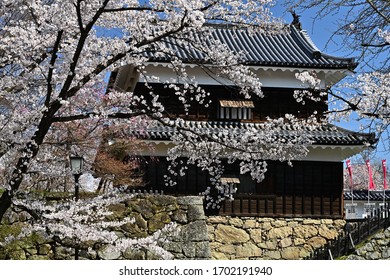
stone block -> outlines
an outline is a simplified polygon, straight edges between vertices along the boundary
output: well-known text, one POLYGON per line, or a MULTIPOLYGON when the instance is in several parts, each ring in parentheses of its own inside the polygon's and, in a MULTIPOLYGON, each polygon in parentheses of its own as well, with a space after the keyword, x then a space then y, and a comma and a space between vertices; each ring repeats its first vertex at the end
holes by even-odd
POLYGON ((294 228, 294 236, 298 238, 305 239, 307 239, 318 235, 318 230, 315 226, 309 225, 301 225, 294 228))
POLYGON ((374 235, 373 239, 378 239, 376 240, 385 239, 386 238, 384 232, 380 233, 378 233, 374 235))
POLYGON ((337 238, 339 234, 338 233, 335 229, 330 229, 325 225, 324 224, 320 226, 318 231, 319 235, 323 237, 328 240, 332 240, 337 238))
POLYGON ((268 238, 273 239, 282 239, 288 237, 292 235, 293 229, 289 227, 285 226, 287 227, 272 228, 268 233, 268 238))
POLYGON ((181 197, 177 197, 177 203, 181 205, 203 205, 203 197, 201 196, 183 196, 181 197))
POLYGON ((333 225, 334 221, 331 219, 321 219, 321 224, 329 225, 333 225))
POLYGON ((361 249, 362 251, 373 252, 375 250, 373 245, 372 243, 368 243, 364 245, 361 249))
POLYGON ((205 221, 195 221, 183 226, 182 227, 178 237, 180 239, 184 242, 195 241, 209 241, 209 239, 207 231, 207 227, 205 221))
POLYGON ((378 246, 385 247, 387 247, 389 245, 390 241, 389 239, 385 239, 386 238, 382 239, 378 239, 376 240, 376 244, 378 244, 378 246))
POLYGON ((184 255, 188 258, 195 258, 196 255, 195 244, 194 242, 187 242, 182 244, 182 250, 184 255))
POLYGON ((143 230, 146 230, 148 228, 147 223, 147 222, 142 216, 142 215, 137 213, 134 217, 135 219, 135 223, 138 227, 139 228, 143 230))
POLYGON ((290 238, 283 238, 279 243, 280 247, 283 248, 288 247, 292 245, 292 239, 290 238))
POLYGON ((382 259, 389 259, 390 257, 390 248, 384 248, 384 250, 382 252, 382 259))
POLYGON ((151 195, 153 196, 148 196, 149 201, 157 206, 165 208, 165 207, 170 205, 174 205, 174 207, 173 209, 177 208, 176 203, 177 205, 177 200, 175 197, 167 195, 154 195, 156 196, 151 195))
POLYGON ((109 244, 109 245, 102 246, 97 252, 99 257, 104 260, 115 260, 120 258, 121 256, 121 252, 114 246, 109 244))
POLYGON ((280 260, 281 258, 281 253, 278 251, 265 251, 263 256, 264 256, 265 259, 276 260, 280 260))
POLYGON ((205 220, 206 218, 205 213, 204 215, 204 210, 203 205, 189 205, 188 208, 188 214, 187 212, 188 221, 193 222, 191 221, 201 220, 205 220))
POLYGON ((27 258, 29 260, 50 260, 50 259, 48 255, 32 255, 27 258))
POLYGON ((245 230, 237 228, 233 226, 223 225, 218 225, 215 231, 215 240, 222 243, 227 244, 232 244, 243 243, 249 241, 250 237, 248 233, 245 230))
POLYGON ((311 246, 311 247, 315 249, 323 247, 327 242, 323 237, 316 236, 311 238, 306 242, 311 246))
POLYGON ((213 251, 211 257, 212 259, 217 260, 229 260, 230 258, 226 255, 224 253, 213 251))
POLYGON ((258 218, 258 220, 257 218, 258 222, 262 223, 267 222, 272 222, 276 219, 270 218, 258 218))
POLYGON ((346 260, 365 260, 364 257, 363 257, 356 255, 349 255, 346 260))
POLYGON ((51 251, 51 245, 49 244, 43 244, 39 246, 38 249, 38 254, 42 255, 46 255, 50 253, 51 251))
POLYGON ((9 252, 9 258, 12 260, 26 260, 26 255, 24 251, 22 250, 16 250, 9 252))
POLYGON ((138 209, 134 209, 138 212, 142 214, 142 215, 146 220, 152 218, 158 211, 158 207, 150 202, 149 200, 140 200, 138 204, 138 209))
POLYGON ((196 257, 197 259, 201 258, 208 259, 211 257, 211 253, 210 244, 208 241, 203 241, 205 242, 199 242, 195 243, 195 251, 196 257))
POLYGON ((313 219, 304 219, 303 222, 304 225, 319 225, 321 224, 321 220, 313 219))
POLYGON ((172 220, 179 223, 183 223, 183 224, 188 222, 187 216, 187 212, 184 210, 181 209, 174 211, 171 218, 172 218, 172 220))
POLYGON ((264 242, 257 244, 258 246, 259 247, 263 249, 271 250, 275 250, 277 247, 277 241, 268 241, 264 242))
POLYGON ((25 251, 27 255, 34 255, 38 254, 38 250, 34 247, 34 248, 29 247, 31 248, 24 248, 25 251))
POLYGON ((247 220, 246 219, 243 225, 243 228, 246 229, 251 228, 249 229, 255 228, 257 227, 257 223, 256 220, 250 219, 247 220))
POLYGON ((382 256, 380 252, 374 251, 376 252, 371 252, 366 255, 366 259, 371 260, 378 260, 382 258, 382 256))
POLYGON ((162 213, 158 213, 151 217, 148 222, 148 228, 151 233, 152 233, 162 228, 167 224, 171 222, 171 220, 168 214, 163 212, 162 213))
POLYGON ((242 228, 244 223, 242 219, 238 218, 230 218, 228 221, 229 224, 233 226, 241 228, 241 226, 242 228))
POLYGON ((243 245, 239 246, 237 246, 236 251, 236 258, 245 258, 258 257, 262 256, 262 250, 259 248, 254 244, 250 242, 248 242, 243 245))
POLYGON ((301 245, 306 243, 306 240, 301 238, 295 238, 294 241, 294 245, 297 246, 301 245))
POLYGON ((287 226, 287 222, 284 220, 273 220, 275 221, 271 222, 271 225, 274 227, 283 227, 287 226))
POLYGON ((300 259, 300 248, 294 247, 287 247, 281 251, 281 258, 285 260, 296 260, 300 259))
POLYGON ((119 204, 109 205, 107 209, 113 213, 109 216, 112 218, 116 218, 116 219, 120 218, 124 216, 127 209, 126 205, 123 203, 117 203, 119 204))
POLYGON ((144 251, 137 249, 131 248, 127 248, 123 253, 123 258, 127 260, 145 260, 146 258, 146 254, 144 251))
POLYGON ((339 229, 343 229, 346 223, 346 221, 342 219, 337 219, 339 220, 335 220, 333 221, 335 228, 339 229))
POLYGON ((272 226, 270 222, 262 222, 264 223, 260 223, 262 229, 266 231, 269 230, 273 229, 272 228, 272 226))
POLYGON ((69 260, 73 259, 72 254, 74 253, 74 249, 63 247, 55 247, 54 251, 55 255, 54 256, 56 260, 69 260))
POLYGON ((177 242, 171 241, 169 242, 165 242, 162 247, 166 250, 173 253, 181 253, 183 250, 183 242, 177 242))
POLYGON ((260 229, 250 229, 249 231, 251 240, 252 240, 256 243, 261 243, 262 241, 262 230, 260 229))
POLYGON ((212 216, 214 217, 209 217, 207 221, 208 223, 215 224, 227 224, 227 217, 217 216, 212 216))
POLYGON ((230 245, 223 245, 219 247, 218 246, 218 251, 226 254, 235 254, 236 252, 236 247, 238 246, 230 245))
POLYGON ((289 221, 287 224, 287 226, 292 227, 290 228, 294 228, 300 225, 299 224, 297 221, 289 221))
POLYGON ((309 257, 312 251, 310 249, 302 248, 300 251, 299 255, 300 259, 305 259, 303 258, 309 257))

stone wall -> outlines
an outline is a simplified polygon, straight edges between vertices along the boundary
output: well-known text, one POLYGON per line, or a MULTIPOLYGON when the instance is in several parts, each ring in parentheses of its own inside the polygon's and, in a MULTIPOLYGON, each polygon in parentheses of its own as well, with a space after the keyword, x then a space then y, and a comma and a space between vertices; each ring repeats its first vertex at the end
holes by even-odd
POLYGON ((381 232, 376 234, 361 247, 357 248, 356 253, 352 254, 347 257, 348 260, 385 260, 383 259, 390 260, 390 228, 388 228, 381 232))
MULTIPOLYGON (((287 259, 301 259, 309 255, 313 250, 322 246, 332 239, 336 238, 343 229, 345 224, 344 220, 288 218, 270 218, 205 217, 203 209, 202 197, 178 197, 155 195, 143 195, 110 207, 117 218, 128 216, 135 218, 135 223, 123 225, 116 231, 118 235, 124 235, 131 238, 146 237, 171 222, 177 223, 180 228, 180 234, 161 246, 173 254, 175 259, 287 259)), ((53 240, 48 240, 36 233, 3 249, 0 245, 0 259, 74 259, 74 249, 64 246, 53 240)), ((94 250, 88 251, 86 246, 80 249, 80 259, 153 259, 157 258, 151 252, 129 249, 124 252, 119 252, 112 246, 102 246, 98 244, 86 244, 94 250)), ((10 212, 0 227, 0 242, 10 234, 18 234, 28 218, 26 213, 20 213, 10 212)), ((386 231, 384 235, 389 238, 390 233, 386 231)))
POLYGON ((280 218, 276 219, 270 218, 243 218, 221 217, 210 217, 207 221, 207 225, 209 234, 212 259, 262 259, 281 260, 302 259, 309 255, 315 249, 321 247, 330 240, 335 238, 344 230, 345 220, 317 219, 310 219, 296 218, 286 219, 280 218))
MULTIPOLYGON (((180 229, 179 234, 169 242, 163 243, 162 247, 172 253, 175 259, 207 259, 211 256, 207 231, 206 220, 203 209, 203 202, 201 197, 182 197, 143 195, 110 207, 117 218, 128 216, 135 218, 135 223, 126 224, 115 230, 117 234, 133 238, 145 237, 155 232, 171 222, 177 223, 180 229)), ((49 240, 38 234, 33 235, 4 247, 0 246, 0 259, 74 259, 74 249, 64 246, 53 240, 49 240)), ((123 252, 119 252, 112 246, 102 246, 98 244, 86 244, 80 248, 80 259, 155 259, 156 257, 150 252, 130 248, 123 252), (94 250, 87 250, 88 246, 94 250)), ((24 223, 29 219, 28 214, 9 211, 4 221, 0 226, 0 242, 9 235, 17 235, 21 230, 24 223)))

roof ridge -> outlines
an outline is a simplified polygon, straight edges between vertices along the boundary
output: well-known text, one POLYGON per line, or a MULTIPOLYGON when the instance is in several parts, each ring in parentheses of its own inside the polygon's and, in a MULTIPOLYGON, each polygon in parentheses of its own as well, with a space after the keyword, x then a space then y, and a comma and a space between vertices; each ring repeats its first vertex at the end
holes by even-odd
POLYGON ((328 123, 329 124, 325 124, 329 126, 329 127, 333 127, 344 132, 351 133, 356 135, 369 136, 374 136, 374 138, 376 134, 373 132, 358 132, 341 127, 337 125, 328 123))
POLYGON ((313 55, 318 55, 331 59, 346 61, 351 62, 349 63, 354 64, 357 66, 357 64, 359 63, 355 62, 355 57, 345 57, 335 56, 328 54, 324 52, 319 49, 311 38, 307 31, 308 30, 303 29, 299 30, 293 25, 291 25, 291 28, 295 29, 295 31, 301 35, 305 40, 308 46, 312 48, 313 52, 313 55))

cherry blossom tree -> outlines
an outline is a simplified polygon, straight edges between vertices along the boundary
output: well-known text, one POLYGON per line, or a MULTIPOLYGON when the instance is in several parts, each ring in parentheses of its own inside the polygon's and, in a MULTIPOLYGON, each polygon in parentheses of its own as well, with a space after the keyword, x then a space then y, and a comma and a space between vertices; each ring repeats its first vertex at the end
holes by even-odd
MULTIPOLYGON (((358 155, 352 158, 351 157, 352 174, 352 178, 353 186, 351 186, 351 182, 349 173, 347 167, 344 171, 344 191, 351 190, 367 190, 369 185, 369 175, 366 163, 364 157, 365 155, 358 155)), ((383 171, 382 167, 381 160, 375 158, 370 160, 372 171, 373 181, 375 186, 375 190, 383 190, 383 171)), ((368 154, 365 156, 370 156, 368 154)))
POLYGON ((127 200, 131 199, 134 195, 122 193, 117 189, 109 194, 76 201, 70 199, 59 201, 55 203, 44 202, 40 199, 36 199, 27 193, 24 198, 13 199, 13 207, 26 211, 36 218, 24 226, 21 233, 16 236, 12 235, 7 237, 1 246, 6 246, 15 240, 19 240, 36 232, 40 233, 49 240, 54 240, 59 245, 75 249, 75 259, 79 259, 79 254, 81 249, 87 251, 96 250, 96 246, 113 245, 117 251, 122 252, 129 248, 133 250, 146 250, 151 252, 157 257, 163 259, 172 259, 173 255, 164 249, 162 245, 179 233, 179 229, 175 223, 169 223, 159 230, 148 236, 143 238, 130 238, 118 235, 115 231, 125 224, 131 224, 135 222, 134 218, 126 217, 119 219, 115 219, 114 213, 110 211, 110 207, 127 200))
MULTIPOLYGON (((218 165, 220 158, 214 151, 219 150, 233 161, 242 159, 241 172, 250 172, 254 178, 261 180, 266 169, 263 160, 270 159, 290 160, 305 153, 308 141, 301 132, 287 141, 276 136, 284 126, 293 126, 296 130, 306 125, 290 117, 277 120, 270 120, 263 135, 251 135, 250 130, 244 135, 227 135, 223 132, 220 138, 211 139, 207 134, 184 127, 180 119, 173 121, 166 118, 157 93, 151 87, 147 97, 114 88, 103 94, 96 94, 96 89, 106 77, 106 73, 125 65, 133 65, 147 83, 159 80, 147 74, 145 66, 148 60, 146 53, 153 53, 155 57, 169 56, 172 70, 184 83, 182 88, 175 84, 167 85, 175 90, 175 96, 187 106, 185 95, 191 92, 199 104, 206 106, 208 93, 196 83, 196 77, 190 77, 186 72, 184 64, 164 42, 165 38, 174 37, 184 48, 195 48, 206 54, 203 69, 228 79, 239 87, 243 97, 248 98, 252 95, 262 97, 261 84, 249 68, 240 63, 240 55, 229 52, 218 40, 206 45, 191 40, 189 34, 195 32, 201 38, 207 38, 209 27, 205 23, 233 24, 238 27, 260 30, 264 32, 280 32, 283 26, 272 18, 269 8, 273 1, 204 0, 200 1, 184 0, 151 0, 147 1, 125 0, 2 0, 0 6, 0 101, 2 113, 0 117, 0 154, 3 165, 7 167, 5 189, 0 198, 0 220, 10 206, 15 195, 26 180, 31 170, 42 170, 42 159, 54 157, 50 145, 50 137, 54 138, 66 132, 59 128, 65 123, 88 123, 89 126, 127 124, 131 127, 143 127, 157 123, 177 128, 177 134, 173 140, 177 145, 176 152, 181 151, 184 156, 193 155, 191 160, 202 166, 206 166, 209 159, 213 162, 210 166, 218 165)), ((51 167, 51 172, 64 173, 59 164, 51 167)), ((74 153, 78 152, 78 145, 71 143, 69 150, 74 153)))

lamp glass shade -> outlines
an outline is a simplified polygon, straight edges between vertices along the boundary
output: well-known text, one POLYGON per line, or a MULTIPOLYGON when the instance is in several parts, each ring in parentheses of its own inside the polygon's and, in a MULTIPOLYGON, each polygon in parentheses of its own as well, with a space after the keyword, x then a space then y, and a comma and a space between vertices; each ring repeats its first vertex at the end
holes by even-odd
POLYGON ((83 166, 83 157, 77 156, 71 156, 70 159, 70 165, 72 173, 76 174, 80 174, 82 170, 83 166))

